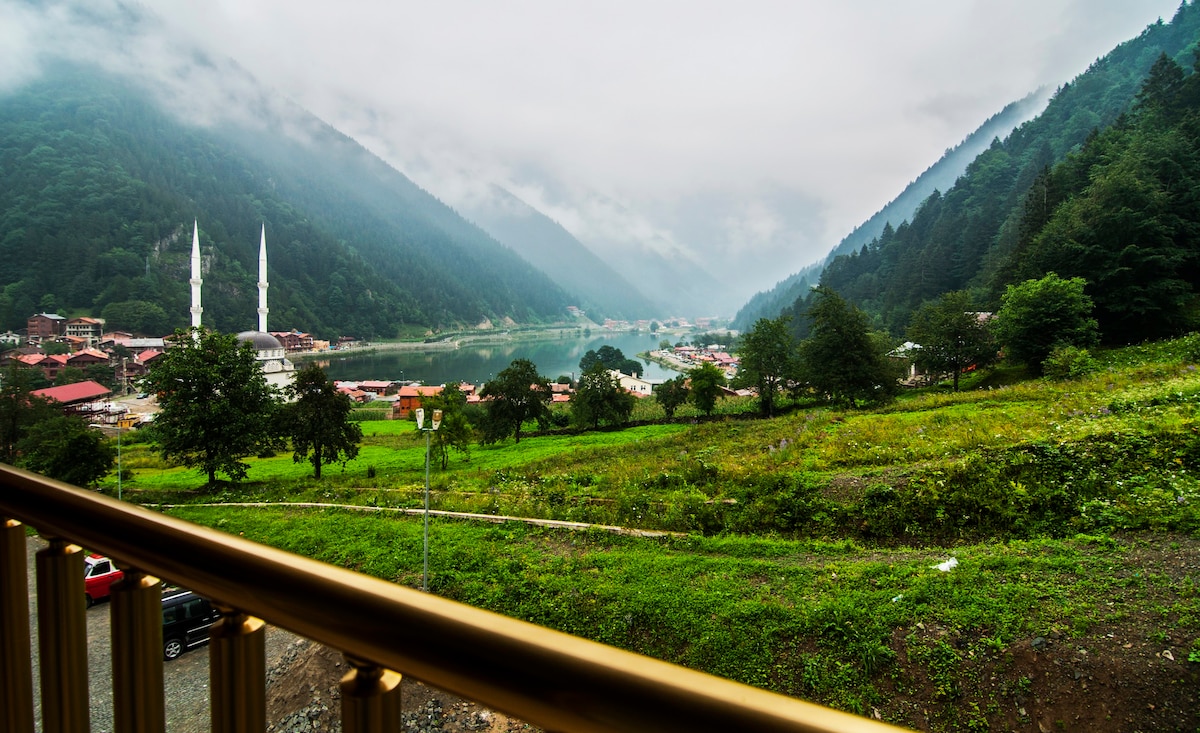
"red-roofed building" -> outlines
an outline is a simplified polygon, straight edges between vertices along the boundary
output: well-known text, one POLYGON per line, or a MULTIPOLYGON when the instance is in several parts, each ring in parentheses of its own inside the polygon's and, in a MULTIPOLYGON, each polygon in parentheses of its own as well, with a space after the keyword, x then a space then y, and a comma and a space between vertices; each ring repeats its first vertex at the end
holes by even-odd
POLYGON ((69 366, 82 368, 90 365, 99 364, 105 364, 109 363, 109 355, 96 349, 87 348, 79 351, 68 356, 67 363, 69 366))
POLYGON ((390 381, 374 380, 366 380, 358 383, 359 389, 379 395, 386 395, 393 390, 395 383, 390 381))
POLYGON ((71 414, 83 411, 86 406, 111 394, 111 390, 94 381, 86 381, 77 383, 32 391, 32 395, 42 397, 61 404, 65 414, 71 414))
POLYGON ((67 363, 68 356, 64 354, 50 355, 39 353, 32 354, 24 354, 17 357, 17 361, 26 366, 40 369, 48 380, 52 381, 57 377, 58 373, 67 363))
POLYGON ((287 352, 304 351, 312 351, 314 348, 314 339, 310 334, 299 332, 293 329, 292 331, 284 332, 270 332, 281 344, 287 352))
POLYGON ((407 418, 411 410, 421 407, 421 398, 439 395, 444 390, 442 386, 407 385, 400 388, 398 394, 399 398, 393 407, 394 417, 401 419, 407 418))

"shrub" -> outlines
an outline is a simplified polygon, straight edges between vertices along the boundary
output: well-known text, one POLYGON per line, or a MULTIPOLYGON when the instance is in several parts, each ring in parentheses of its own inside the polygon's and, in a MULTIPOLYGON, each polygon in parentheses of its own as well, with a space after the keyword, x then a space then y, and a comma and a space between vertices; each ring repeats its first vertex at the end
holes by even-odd
POLYGON ((1059 380, 1067 380, 1078 379, 1097 370, 1097 364, 1086 349, 1068 345, 1059 345, 1053 349, 1049 356, 1042 363, 1042 369, 1045 376, 1059 380))

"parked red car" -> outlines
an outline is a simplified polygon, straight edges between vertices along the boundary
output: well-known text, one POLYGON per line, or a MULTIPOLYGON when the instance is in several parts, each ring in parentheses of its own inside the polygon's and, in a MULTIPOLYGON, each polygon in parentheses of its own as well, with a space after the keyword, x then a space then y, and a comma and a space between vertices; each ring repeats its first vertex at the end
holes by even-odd
POLYGON ((123 578, 123 573, 109 558, 96 554, 92 554, 85 559, 85 585, 87 606, 91 607, 99 600, 106 598, 110 595, 110 587, 112 583, 123 578))

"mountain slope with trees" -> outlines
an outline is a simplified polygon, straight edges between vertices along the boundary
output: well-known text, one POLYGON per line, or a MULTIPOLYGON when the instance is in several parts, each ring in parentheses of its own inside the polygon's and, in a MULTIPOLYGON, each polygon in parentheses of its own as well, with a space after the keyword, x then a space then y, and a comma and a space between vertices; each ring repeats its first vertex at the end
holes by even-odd
POLYGON ((786 278, 769 291, 758 293, 740 309, 731 326, 736 329, 746 330, 761 317, 773 318, 817 283, 824 267, 837 256, 857 251, 880 235, 888 223, 907 220, 933 191, 948 190, 967 169, 970 162, 987 149, 991 141, 1010 132, 1045 108, 1049 95, 1048 90, 1041 89, 1016 102, 1011 103, 987 120, 959 144, 947 150, 944 155, 907 186, 898 196, 847 235, 824 259, 786 278))
POLYGON ((1183 60, 1190 69, 1196 39, 1200 37, 1200 7, 1184 3, 1170 24, 1157 23, 1093 64, 1088 71, 1058 91, 1045 112, 981 154, 952 189, 931 195, 908 222, 886 227, 879 237, 856 253, 835 258, 820 280, 872 314, 880 326, 900 334, 915 308, 949 291, 968 290, 982 310, 993 308, 1007 285, 1054 270, 1064 277, 1082 276, 1089 280, 1105 340, 1118 341, 1177 332, 1182 328, 1182 311, 1142 332, 1153 320, 1146 306, 1113 288, 1118 281, 1133 279, 1145 287, 1169 275, 1158 287, 1173 291, 1174 296, 1159 295, 1177 307, 1189 264, 1182 252, 1186 226, 1174 224, 1172 217, 1191 218, 1190 192, 1191 120, 1180 120, 1172 132, 1156 132, 1146 126, 1153 121, 1144 103, 1143 83, 1158 59, 1183 60), (1047 248, 1030 245, 1033 240, 1061 243, 1087 229, 1123 251, 1127 261, 1115 256, 1091 260, 1091 272, 1081 272, 1071 254, 1052 258, 1032 253, 1047 248), (1106 317, 1101 288, 1140 314, 1119 328, 1111 313, 1106 317), (1126 139, 1134 152, 1119 167, 1106 167, 1117 138, 1126 139), (1124 208, 1108 212, 1120 218, 1125 208, 1136 212, 1121 222, 1103 220, 1099 206, 1111 205, 1124 208), (1085 193, 1092 201, 1090 212, 1083 212, 1084 198, 1072 203, 1055 219, 1059 206, 1085 193), (1169 158, 1178 160, 1179 169, 1157 164, 1169 158), (1159 247, 1169 239, 1177 243, 1173 250, 1159 247), (1157 223, 1139 230, 1151 218, 1157 223))
POLYGON ((270 270, 271 327, 296 328, 326 338, 347 334, 363 337, 393 337, 406 326, 427 329, 509 319, 520 322, 557 320, 574 301, 545 275, 348 138, 295 107, 280 115, 278 103, 260 105, 253 125, 193 126, 180 121, 152 101, 153 94, 133 81, 61 64, 41 79, 7 95, 0 107, 0 328, 18 328, 37 310, 107 315, 115 325, 157 335, 187 324, 189 235, 193 218, 199 221, 204 269, 205 324, 230 332, 254 327, 258 229, 266 223, 270 270))
MULTIPOLYGON (((1081 149, 1094 131, 1107 129, 1129 109, 1156 59, 1163 53, 1190 68, 1191 50, 1200 34, 1200 9, 1185 1, 1170 23, 1155 23, 1096 62, 1074 80, 1057 90, 1041 115, 1019 126, 1005 140, 993 139, 989 148, 976 157, 953 186, 936 190, 907 219, 890 218, 874 238, 853 248, 841 244, 820 273, 820 281, 865 309, 879 325, 896 334, 902 333, 911 313, 923 303, 951 291, 968 289, 980 304, 994 304, 1014 275, 1005 269, 1022 236, 1026 199, 1045 171, 1081 149)), ((760 293, 739 315, 737 323, 750 323, 756 317, 802 312, 805 293, 797 292, 796 275, 780 284, 791 289, 779 300, 760 293), (793 308, 787 307, 787 298, 795 294, 803 299, 793 308)), ((812 272, 805 272, 809 285, 815 279, 812 272)))

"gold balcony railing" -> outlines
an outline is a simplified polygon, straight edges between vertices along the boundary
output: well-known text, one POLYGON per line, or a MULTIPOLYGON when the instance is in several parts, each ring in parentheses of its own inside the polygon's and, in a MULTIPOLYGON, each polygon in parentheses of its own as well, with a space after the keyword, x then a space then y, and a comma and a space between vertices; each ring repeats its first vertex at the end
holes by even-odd
POLYGON ((50 544, 36 556, 42 723, 45 733, 80 733, 89 729, 83 557, 79 544, 112 557, 127 569, 125 579, 113 587, 111 606, 114 724, 117 733, 164 731, 161 577, 211 598, 222 614, 209 642, 212 730, 218 733, 261 733, 266 728, 264 621, 344 652, 352 670, 341 680, 343 729, 349 733, 400 730, 400 673, 553 731, 897 731, 885 724, 751 687, 499 615, 254 543, 0 464, 0 728, 10 733, 32 733, 34 726, 25 526, 33 526, 50 544))

